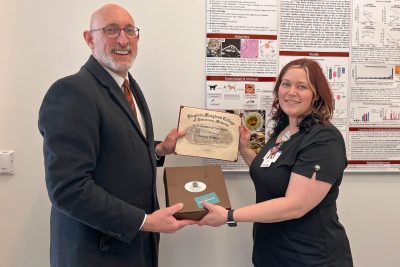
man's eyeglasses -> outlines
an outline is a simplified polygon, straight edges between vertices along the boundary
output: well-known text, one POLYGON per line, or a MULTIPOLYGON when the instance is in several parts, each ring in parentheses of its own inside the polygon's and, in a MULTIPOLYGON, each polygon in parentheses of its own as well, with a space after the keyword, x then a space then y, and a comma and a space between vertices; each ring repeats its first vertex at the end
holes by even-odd
POLYGON ((109 38, 114 39, 119 37, 122 30, 124 31, 127 38, 131 39, 135 39, 139 37, 139 33, 140 29, 136 27, 132 26, 129 26, 123 29, 116 26, 106 26, 106 27, 97 29, 93 29, 89 30, 92 32, 95 31, 103 31, 104 34, 109 38))

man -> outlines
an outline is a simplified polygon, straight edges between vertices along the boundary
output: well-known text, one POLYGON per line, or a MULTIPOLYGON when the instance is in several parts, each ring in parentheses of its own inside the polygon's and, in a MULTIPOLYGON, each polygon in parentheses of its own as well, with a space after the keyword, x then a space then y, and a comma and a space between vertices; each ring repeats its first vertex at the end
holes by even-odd
POLYGON ((177 221, 172 215, 183 208, 182 203, 163 209, 159 209, 156 193, 156 164, 161 164, 164 156, 173 152, 176 140, 185 134, 173 129, 163 142, 154 143, 151 117, 144 97, 137 83, 128 72, 136 56, 140 30, 135 26, 132 16, 123 8, 114 4, 107 4, 93 13, 90 23, 90 29, 84 32, 84 39, 92 51, 92 55, 78 73, 61 79, 53 84, 44 98, 39 115, 39 129, 44 138, 44 152, 46 181, 49 197, 52 203, 51 216, 51 247, 50 259, 52 267, 79 267, 102 266, 135 267, 157 266, 159 232, 170 233, 195 222, 187 220, 177 221), (122 87, 125 79, 129 81, 130 90, 125 90, 126 98, 122 87))

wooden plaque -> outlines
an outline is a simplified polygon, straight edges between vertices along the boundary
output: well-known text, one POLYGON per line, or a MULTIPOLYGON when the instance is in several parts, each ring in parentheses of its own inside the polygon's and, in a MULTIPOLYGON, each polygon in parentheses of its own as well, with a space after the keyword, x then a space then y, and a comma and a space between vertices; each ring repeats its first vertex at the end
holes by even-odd
POLYGON ((208 166, 173 167, 165 167, 164 172, 164 182, 166 201, 166 206, 168 207, 178 203, 183 203, 184 207, 182 210, 174 215, 178 219, 186 219, 199 220, 208 212, 202 205, 198 205, 203 201, 207 201, 211 203, 219 205, 227 209, 231 209, 230 201, 221 168, 219 165, 212 165, 208 166))

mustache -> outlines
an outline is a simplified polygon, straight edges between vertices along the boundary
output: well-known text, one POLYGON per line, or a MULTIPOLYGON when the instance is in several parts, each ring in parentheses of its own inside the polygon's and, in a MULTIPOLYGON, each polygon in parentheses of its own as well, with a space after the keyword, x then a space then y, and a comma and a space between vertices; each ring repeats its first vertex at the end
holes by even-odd
POLYGON ((113 50, 131 50, 132 48, 130 44, 128 44, 125 46, 121 46, 120 44, 116 44, 112 49, 113 50))

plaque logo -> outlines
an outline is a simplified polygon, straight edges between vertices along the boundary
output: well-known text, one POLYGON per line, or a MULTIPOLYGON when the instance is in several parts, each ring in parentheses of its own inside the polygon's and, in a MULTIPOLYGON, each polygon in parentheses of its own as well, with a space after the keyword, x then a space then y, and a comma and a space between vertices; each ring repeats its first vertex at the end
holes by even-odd
POLYGON ((206 188, 206 184, 202 183, 204 182, 196 181, 192 181, 185 184, 185 189, 188 191, 193 193, 200 192, 204 191, 206 188))

